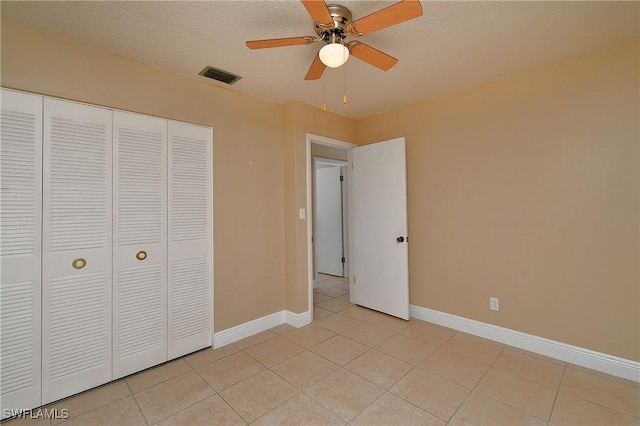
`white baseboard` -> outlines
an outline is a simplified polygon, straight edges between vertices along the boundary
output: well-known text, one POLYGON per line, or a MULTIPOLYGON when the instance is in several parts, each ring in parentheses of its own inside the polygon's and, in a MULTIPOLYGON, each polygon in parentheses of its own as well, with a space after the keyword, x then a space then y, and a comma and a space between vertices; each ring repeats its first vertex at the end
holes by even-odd
POLYGON ((279 325, 285 323, 285 311, 283 310, 233 327, 217 332, 213 333, 213 347, 218 348, 251 336, 279 325))
POLYGON ((636 382, 640 382, 640 363, 635 361, 625 359, 560 342, 482 322, 410 304, 410 316, 417 319, 433 323, 529 351, 602 372, 636 382))
POLYGON ((295 313, 288 311, 284 311, 286 312, 285 317, 286 323, 298 328, 302 327, 311 323, 311 312, 307 311, 302 313, 295 313))
POLYGON ((298 328, 311 323, 311 315, 309 311, 298 314, 285 310, 277 312, 230 328, 221 331, 212 333, 212 347, 218 348, 243 339, 275 327, 281 324, 286 323, 298 328))

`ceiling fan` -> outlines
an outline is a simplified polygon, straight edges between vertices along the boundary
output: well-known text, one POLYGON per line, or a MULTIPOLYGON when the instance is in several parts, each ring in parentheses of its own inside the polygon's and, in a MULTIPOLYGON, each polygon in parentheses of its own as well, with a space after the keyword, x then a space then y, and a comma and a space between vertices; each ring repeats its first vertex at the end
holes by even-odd
POLYGON ((397 63, 398 59, 356 40, 344 41, 349 36, 357 37, 367 34, 404 22, 422 15, 422 8, 418 0, 402 0, 387 7, 357 20, 353 21, 351 12, 344 6, 337 4, 327 4, 322 0, 300 0, 314 21, 314 27, 317 37, 309 36, 259 40, 245 42, 249 49, 257 49, 298 45, 304 45, 322 41, 326 43, 319 51, 306 75, 305 80, 312 80, 319 79, 327 66, 335 68, 344 64, 350 55, 355 57, 380 69, 386 71, 397 63))

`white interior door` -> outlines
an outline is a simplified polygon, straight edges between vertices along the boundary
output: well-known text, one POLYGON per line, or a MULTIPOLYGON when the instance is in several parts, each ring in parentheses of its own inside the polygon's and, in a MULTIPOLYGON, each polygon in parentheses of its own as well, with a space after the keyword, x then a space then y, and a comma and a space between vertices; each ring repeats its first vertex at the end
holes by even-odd
POLYGON ((51 99, 44 100, 43 185, 43 308, 42 312, 43 378, 42 399, 45 404, 110 381, 112 377, 111 349, 112 345, 112 147, 112 110, 51 99))
POLYGON ((344 277, 344 270, 342 260, 343 255, 342 202, 342 190, 341 171, 340 167, 329 167, 316 168, 316 239, 317 261, 317 272, 337 276, 344 277))
POLYGON ((212 199, 211 191, 212 173, 212 132, 211 128, 172 121, 168 122, 168 181, 168 227, 169 231, 168 264, 168 352, 169 360, 211 345, 212 317, 211 308, 212 270, 212 199))
MULTIPOLYGON (((0 121, 0 346, 1 350, 0 365, 0 401, 3 409, 29 409, 41 405, 41 244, 42 178, 42 97, 2 90, 0 121)), ((12 415, 3 410, 1 419, 12 415)))
POLYGON ((167 120, 136 114, 114 111, 113 160, 114 169, 113 260, 113 379, 118 378, 163 362, 167 360, 167 160, 167 120))
POLYGON ((405 142, 404 137, 355 148, 350 153, 352 188, 353 192, 350 196, 351 214, 350 218, 353 224, 353 258, 355 300, 356 304, 405 319, 409 318, 407 224, 406 173, 405 142))

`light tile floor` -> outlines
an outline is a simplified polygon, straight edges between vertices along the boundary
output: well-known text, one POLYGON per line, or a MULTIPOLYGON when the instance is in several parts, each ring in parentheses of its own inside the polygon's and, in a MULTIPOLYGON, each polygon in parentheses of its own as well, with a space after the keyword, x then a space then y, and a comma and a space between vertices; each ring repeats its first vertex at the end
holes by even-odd
MULTIPOLYGON (((219 349, 207 349, 57 403, 49 408, 68 409, 71 417, 62 425, 244 425, 446 425, 640 425, 640 388, 638 384, 417 320, 404 321, 349 304, 346 280, 323 275, 314 295, 314 323, 299 330, 285 324, 219 349)), ((52 425, 61 421, 17 419, 7 422, 5 426, 18 426, 24 423, 52 425)))

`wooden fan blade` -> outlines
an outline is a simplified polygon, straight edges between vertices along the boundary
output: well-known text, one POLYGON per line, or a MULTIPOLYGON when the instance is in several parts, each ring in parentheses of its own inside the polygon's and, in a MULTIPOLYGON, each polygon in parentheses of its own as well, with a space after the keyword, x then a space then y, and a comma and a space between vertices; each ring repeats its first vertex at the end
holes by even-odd
POLYGON ((307 75, 305 76, 305 80, 313 80, 321 78, 322 75, 326 67, 321 61, 318 54, 317 54, 308 71, 307 75))
POLYGON ((371 33, 418 17, 423 14, 419 0, 403 0, 399 2, 357 20, 350 25, 351 32, 355 35, 371 33))
POLYGON ((302 45, 312 43, 315 39, 312 37, 307 36, 305 37, 294 37, 286 38, 270 39, 250 41, 246 42, 247 47, 251 49, 257 49, 279 47, 298 45, 302 45))
POLYGON ((395 65, 399 60, 368 45, 355 41, 350 41, 347 46, 349 47, 351 55, 380 69, 386 71, 395 65))
POLYGON ((323 0, 300 0, 308 12, 312 19, 316 22, 328 25, 332 24, 333 20, 327 7, 323 0))

